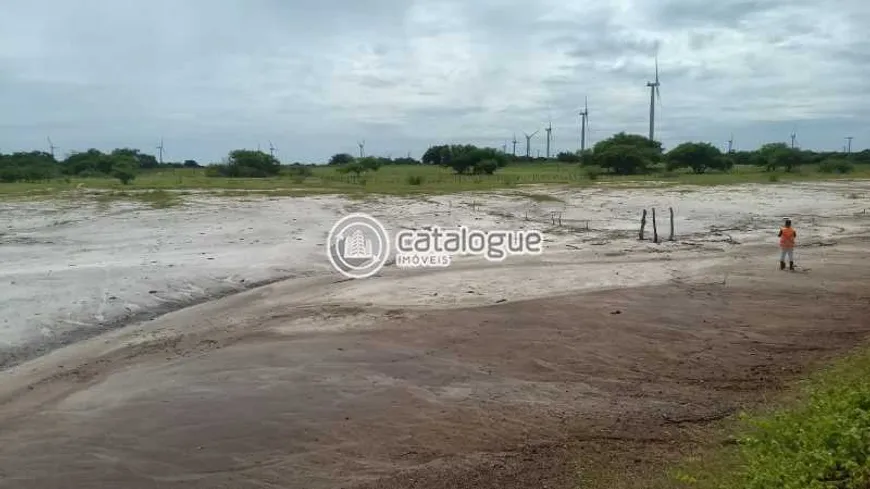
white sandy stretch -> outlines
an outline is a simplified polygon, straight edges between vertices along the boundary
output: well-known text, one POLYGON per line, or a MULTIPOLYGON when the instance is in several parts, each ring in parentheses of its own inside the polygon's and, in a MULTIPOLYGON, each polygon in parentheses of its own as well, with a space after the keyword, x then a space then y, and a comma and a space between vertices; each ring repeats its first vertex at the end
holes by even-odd
POLYGON ((117 204, 108 208, 58 201, 7 202, 0 204, 0 348, 19 346, 102 325, 141 312, 213 296, 258 282, 289 277, 337 276, 329 266, 323 248, 327 231, 338 218, 351 211, 367 212, 383 220, 388 230, 436 225, 488 229, 537 228, 547 232, 546 250, 541 258, 523 258, 507 266, 485 266, 476 258, 462 258, 451 269, 425 272, 389 271, 390 280, 355 281, 318 300, 328 302, 430 307, 476 304, 480 289, 510 299, 548 295, 582 289, 654 283, 698 273, 721 258, 723 249, 742 244, 770 242, 775 253, 775 231, 784 215, 794 217, 802 245, 823 244, 841 237, 866 232, 870 218, 862 220, 870 185, 866 181, 785 185, 746 185, 737 187, 648 189, 626 188, 525 188, 521 192, 553 195, 563 202, 537 202, 509 191, 420 198, 386 198, 363 202, 333 197, 237 199, 186 195, 184 205, 167 209, 152 209, 131 204, 117 204), (667 208, 675 208, 678 242, 658 245, 636 240, 640 209, 654 207, 659 211, 659 234, 667 238, 667 208), (562 212, 562 228, 553 228, 550 214, 562 212))

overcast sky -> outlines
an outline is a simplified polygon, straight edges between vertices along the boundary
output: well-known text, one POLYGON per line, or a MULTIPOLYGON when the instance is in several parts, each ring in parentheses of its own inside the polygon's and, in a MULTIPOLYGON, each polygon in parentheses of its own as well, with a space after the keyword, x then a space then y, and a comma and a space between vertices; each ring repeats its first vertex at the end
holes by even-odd
MULTIPOLYGON (((579 110, 588 95, 591 144, 621 130, 647 135, 649 94, 646 82, 654 77, 654 55, 658 49, 662 97, 656 135, 668 148, 687 140, 705 140, 724 147, 732 131, 737 149, 748 149, 768 141, 787 141, 794 127, 800 147, 842 150, 845 136, 854 136, 853 151, 870 146, 870 8, 868 0, 524 0, 1 0, 0 5, 0 152, 46 147, 49 135, 61 153, 90 148, 138 147, 153 154, 162 135, 167 160, 219 161, 230 149, 276 146, 281 161, 322 161, 337 152, 358 152, 357 141, 365 140, 367 154, 418 157, 431 143, 458 142, 500 147, 518 134, 518 152, 524 152, 524 133, 542 129, 552 118, 554 151, 579 148, 579 110)), ((532 154, 545 150, 543 131, 532 140, 532 154)))

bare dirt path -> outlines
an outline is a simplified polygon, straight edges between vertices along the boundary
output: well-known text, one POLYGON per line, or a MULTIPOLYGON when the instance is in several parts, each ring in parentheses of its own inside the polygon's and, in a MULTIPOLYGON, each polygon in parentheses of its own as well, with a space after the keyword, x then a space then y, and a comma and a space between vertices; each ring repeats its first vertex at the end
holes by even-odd
POLYGON ((332 293, 343 284, 311 282, 292 294, 276 294, 279 284, 170 314, 149 326, 114 332, 56 352, 7 372, 0 387, 0 487, 42 489, 62 487, 187 488, 466 488, 575 487, 585 475, 618 470, 629 475, 676 455, 694 428, 734 412, 739 406, 754 403, 812 365, 860 345, 870 334, 869 241, 854 237, 835 246, 808 248, 799 257, 809 272, 779 272, 769 257, 750 247, 700 275, 657 285, 503 303, 481 307, 432 310, 391 308, 362 304, 294 307, 293 298, 332 293))

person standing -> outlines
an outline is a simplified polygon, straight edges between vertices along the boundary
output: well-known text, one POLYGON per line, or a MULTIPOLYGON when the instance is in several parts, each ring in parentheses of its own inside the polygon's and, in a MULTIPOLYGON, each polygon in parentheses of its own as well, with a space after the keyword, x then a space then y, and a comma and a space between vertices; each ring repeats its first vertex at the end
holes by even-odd
POLYGON ((780 241, 781 254, 780 267, 781 271, 785 269, 786 262, 786 258, 788 258, 789 270, 794 271, 794 249, 796 237, 796 232, 792 225, 792 221, 789 219, 785 219, 784 226, 780 230, 778 234, 780 241))

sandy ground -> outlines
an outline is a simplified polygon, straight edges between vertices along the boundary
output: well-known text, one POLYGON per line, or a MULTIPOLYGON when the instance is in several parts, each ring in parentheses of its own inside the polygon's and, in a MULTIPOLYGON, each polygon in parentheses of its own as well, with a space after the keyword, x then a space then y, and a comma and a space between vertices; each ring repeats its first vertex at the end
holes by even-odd
POLYGON ((0 292, 6 369, 0 387, 0 487, 232 487, 572 487, 583 474, 615 465, 653 466, 687 440, 683 427, 719 418, 759 399, 813 363, 855 347, 869 334, 870 291, 866 281, 870 219, 864 212, 868 183, 849 183, 700 189, 547 190, 563 202, 544 202, 506 193, 355 202, 329 198, 283 199, 249 202, 200 198, 171 210, 65 208, 48 203, 2 204, 0 292), (348 211, 366 211, 384 220, 389 228, 464 224, 486 229, 516 227, 543 229, 549 235, 545 254, 494 265, 468 257, 443 270, 415 271, 387 267, 379 277, 351 282, 330 270, 321 243, 333 221, 348 211), (678 240, 657 245, 635 239, 640 208, 676 209, 678 240), (783 214, 794 218, 800 235, 799 273, 778 272, 774 233, 783 214), (143 321, 137 319, 252 284, 286 277, 281 281, 143 321), (562 212, 562 227, 551 224, 553 212, 562 212))
MULTIPOLYGON (((692 429, 759 401, 813 364, 852 349, 870 335, 867 239, 853 238, 835 246, 811 248, 802 256, 808 272, 780 272, 751 247, 736 253, 733 261, 707 269, 719 282, 696 279, 649 286, 583 292, 469 308, 429 309, 321 303, 318 292, 344 291, 361 282, 285 281, 186 309, 68 346, 8 371, 0 386, 0 487, 42 489, 61 487, 200 488, 572 488, 587 476, 639 474, 635 487, 644 487, 643 471, 676 457, 696 440, 692 429)), ((397 271, 389 271, 380 280, 388 283, 397 271)))
POLYGON ((331 197, 256 199, 234 199, 185 196, 186 205, 169 209, 149 209, 130 204, 101 207, 73 201, 0 203, 0 367, 12 365, 56 347, 126 324, 231 292, 281 279, 335 276, 324 256, 325 234, 336 220, 350 211, 368 212, 382 220, 390 231, 434 225, 455 226, 462 224, 480 229, 542 229, 548 234, 546 253, 530 267, 511 272, 499 268, 462 272, 459 266, 430 280, 428 275, 410 274, 385 293, 377 280, 352 291, 359 299, 392 297, 394 305, 467 305, 486 302, 481 297, 453 293, 459 283, 510 299, 546 296, 567 291, 661 282, 708 264, 693 260, 677 264, 666 261, 705 254, 714 261, 733 245, 767 242, 784 214, 796 217, 804 246, 825 244, 860 231, 864 223, 854 216, 866 211, 870 184, 863 182, 796 185, 752 185, 725 188, 619 189, 523 189, 524 193, 547 194, 562 201, 539 202, 514 192, 406 199, 392 197, 363 203, 331 197), (678 242, 658 246, 635 240, 641 209, 658 207, 660 234, 667 235, 666 208, 675 208, 678 242), (548 264, 564 268, 560 253, 567 251, 583 272, 554 274, 548 264), (561 213, 561 227, 552 225, 552 212, 561 213), (639 253, 640 262, 623 257, 639 253))

